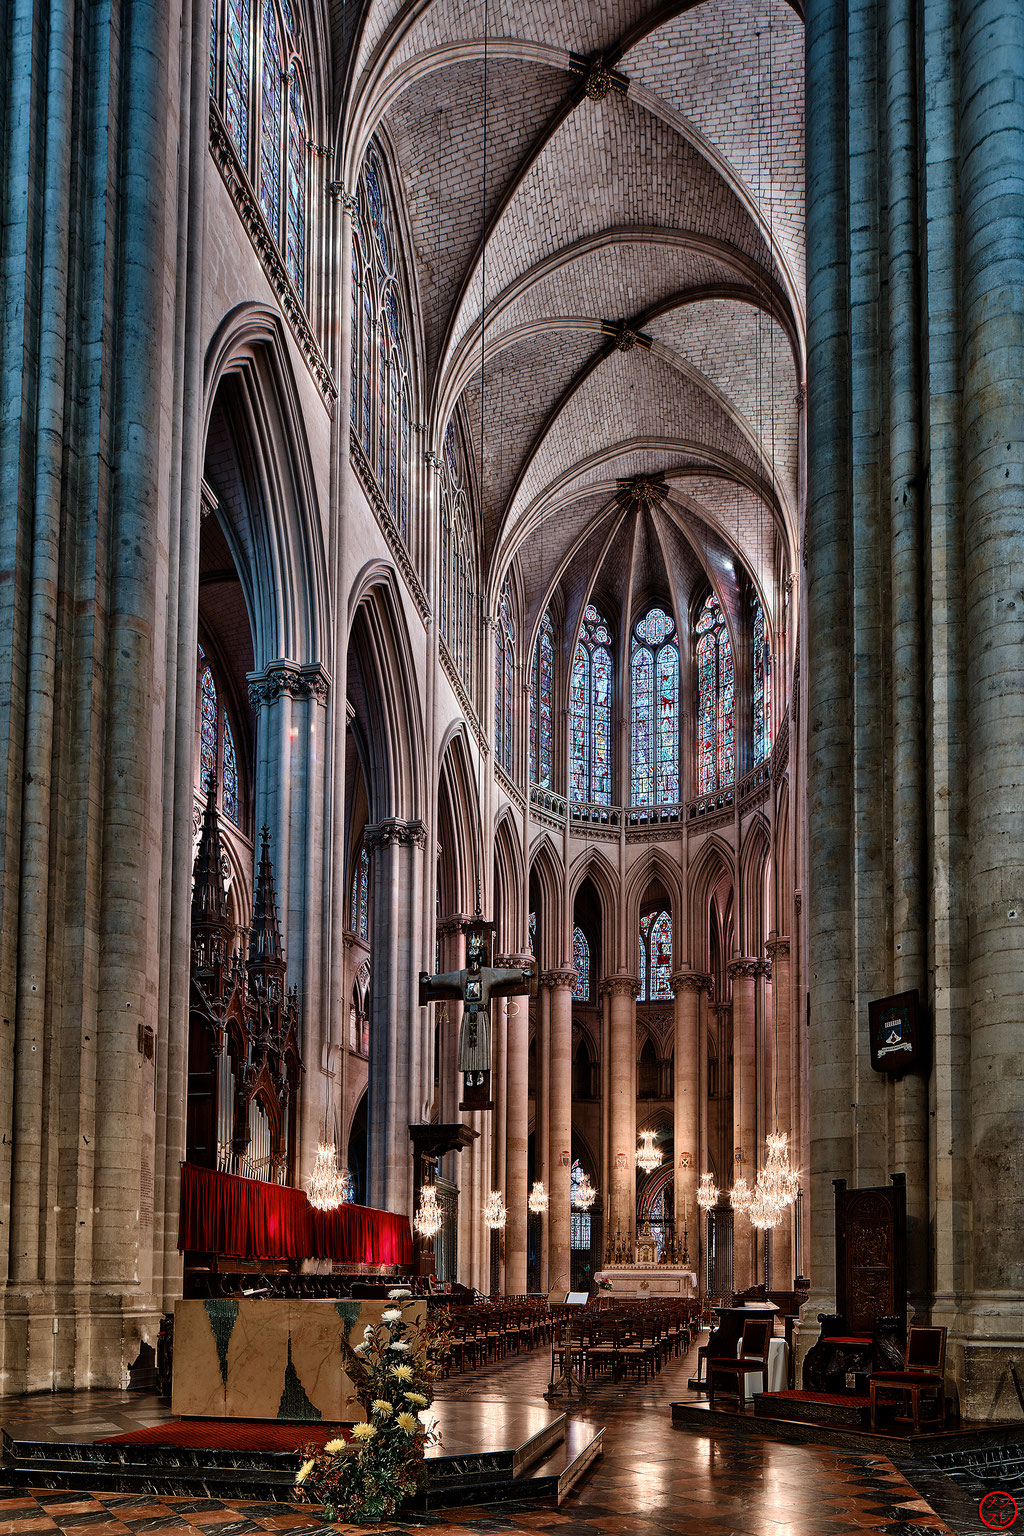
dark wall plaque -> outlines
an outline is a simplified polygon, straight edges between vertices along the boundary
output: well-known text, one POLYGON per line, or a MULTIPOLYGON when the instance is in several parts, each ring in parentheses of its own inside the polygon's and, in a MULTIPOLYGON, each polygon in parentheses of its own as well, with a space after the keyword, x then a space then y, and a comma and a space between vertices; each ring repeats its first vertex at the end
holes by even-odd
POLYGON ((897 1076, 924 1066, 925 1046, 921 1024, 918 993, 916 989, 868 1003, 871 1065, 877 1071, 897 1076))

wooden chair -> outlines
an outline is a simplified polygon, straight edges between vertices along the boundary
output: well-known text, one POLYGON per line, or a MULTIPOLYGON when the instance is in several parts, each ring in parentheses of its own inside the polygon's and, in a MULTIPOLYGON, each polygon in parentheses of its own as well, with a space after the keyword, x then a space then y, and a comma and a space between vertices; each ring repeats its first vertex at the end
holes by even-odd
POLYGON ((746 1393, 746 1380, 748 1375, 761 1375, 762 1390, 767 1390, 768 1357, 773 1331, 773 1321, 770 1317, 747 1320, 743 1326, 739 1356, 734 1358, 708 1358, 709 1406, 714 1406, 716 1391, 716 1379, 731 1378, 736 1386, 734 1394, 742 1406, 746 1393))
POLYGON ((911 1326, 908 1332, 906 1366, 903 1371, 884 1370, 872 1372, 869 1378, 871 1429, 876 1429, 877 1408, 893 1404, 904 1411, 893 1414, 893 1421, 912 1424, 914 1434, 920 1433, 922 1422, 945 1427, 945 1399, 944 1362, 947 1331, 945 1327, 911 1326), (922 1421, 922 1399, 934 1401, 934 1413, 922 1421))

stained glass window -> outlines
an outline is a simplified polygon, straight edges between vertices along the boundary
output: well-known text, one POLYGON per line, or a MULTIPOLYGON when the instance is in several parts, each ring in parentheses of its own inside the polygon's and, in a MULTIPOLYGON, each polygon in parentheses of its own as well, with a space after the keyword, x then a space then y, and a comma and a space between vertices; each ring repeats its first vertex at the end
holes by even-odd
POLYGON ((215 682, 212 666, 201 646, 198 646, 197 679, 199 730, 197 791, 205 800, 212 777, 220 811, 237 826, 241 826, 241 773, 233 732, 215 682))
POLYGON ((225 35, 225 59, 224 114, 226 127, 240 155, 247 161, 249 141, 251 22, 250 0, 227 0, 225 35))
POLYGON ((287 199, 286 266, 300 297, 304 296, 304 271, 306 240, 306 176, 307 148, 304 110, 301 84, 297 72, 293 70, 289 91, 289 124, 287 158, 287 199))
POLYGON ((536 939, 537 915, 535 911, 531 911, 528 917, 528 947, 532 955, 536 955, 536 939))
POLYGON ((217 777, 219 731, 219 713, 217 693, 211 669, 207 665, 201 674, 200 693, 200 761, 202 790, 206 793, 210 776, 217 777))
POLYGON ((733 782, 735 777, 734 670, 731 643, 720 605, 713 592, 704 602, 695 625, 696 640, 695 655, 697 678, 697 793, 701 795, 713 792, 733 782))
POLYGON ((631 662, 632 711, 631 732, 631 802, 635 807, 677 804, 680 796, 679 772, 679 655, 674 620, 661 608, 655 607, 636 625, 633 632, 631 662))
POLYGON ((353 878, 351 904, 351 931, 361 940, 368 940, 369 909, 368 904, 369 870, 369 857, 366 848, 362 846, 357 863, 353 878))
POLYGON ((277 15, 274 0, 264 0, 262 20, 262 86, 260 140, 260 203, 272 231, 279 230, 281 186, 281 146, 283 99, 283 79, 277 15))
POLYGON ((542 787, 551 788, 553 780, 553 696, 554 674, 554 630, 550 615, 546 613, 542 619, 531 676, 530 707, 530 739, 531 773, 533 782, 542 787))
POLYGON ((752 644, 753 762, 755 766, 769 757, 772 746, 771 693, 771 653, 764 611, 756 596, 753 600, 752 644))
POLYGON ((573 801, 606 805, 611 803, 612 749, 611 733, 612 669, 611 634, 608 626, 592 603, 585 608, 580 636, 575 649, 570 677, 571 740, 570 745, 570 795, 573 801))
POLYGON ((514 620, 511 575, 507 575, 503 585, 497 611, 495 637, 495 758, 508 774, 512 772, 513 740, 513 686, 515 662, 515 645, 516 629, 514 620))
POLYGON ((472 606, 475 598, 474 567, 471 541, 465 458, 461 435, 452 420, 446 430, 443 456, 437 467, 440 487, 442 559, 440 573, 441 636, 458 672, 468 686, 472 685, 475 654, 474 644, 476 627, 473 621, 472 606))
MULTIPOLYGON (((591 1245, 591 1229, 592 1217, 590 1212, 581 1211, 571 1208, 571 1248, 576 1251, 589 1250, 591 1245)), ((585 1171, 578 1159, 574 1159, 570 1169, 571 1192, 571 1201, 575 1201, 578 1190, 585 1176, 585 1171)))
POLYGON ((404 538, 408 538, 410 445, 412 423, 407 312, 397 271, 393 213, 379 151, 371 145, 362 168, 357 212, 354 218, 353 253, 362 299, 352 337, 353 386, 353 428, 369 458, 392 518, 404 538))
POLYGON ((259 0, 254 16, 252 0, 212 0, 210 92, 221 107, 227 130, 258 194, 260 207, 300 298, 304 298, 309 199, 307 183, 310 168, 306 102, 301 81, 301 57, 294 14, 287 0, 259 0))
POLYGON ((223 731, 223 811, 237 826, 240 822, 239 807, 238 770, 233 738, 229 722, 225 717, 223 731))
POLYGON ((573 932, 573 964, 577 975, 572 990, 573 999, 580 1002, 589 1002, 591 993, 591 960, 589 943, 581 928, 576 925, 573 932))
POLYGON ((653 910, 641 915, 638 951, 640 986, 639 1001, 647 1002, 672 998, 670 979, 672 972, 672 915, 666 910, 653 910))

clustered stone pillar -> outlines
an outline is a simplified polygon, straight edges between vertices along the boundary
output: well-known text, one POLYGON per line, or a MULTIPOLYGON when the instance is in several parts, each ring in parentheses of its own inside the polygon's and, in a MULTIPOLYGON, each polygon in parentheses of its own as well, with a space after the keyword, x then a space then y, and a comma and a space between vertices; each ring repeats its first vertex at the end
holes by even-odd
POLYGON ((634 1252, 636 1147, 637 1142, 634 1076, 636 1055, 636 1001, 639 985, 634 977, 614 976, 605 979, 603 984, 610 996, 609 1057, 610 1087, 610 1184, 606 1247, 611 1256, 624 1250, 631 1256, 634 1252))
MULTIPOLYGON (((733 1085, 733 1148, 732 1183, 743 1177, 752 1190, 757 1171, 756 1127, 757 1123, 756 1036, 756 981, 760 962, 754 957, 737 956, 728 964, 727 973, 732 985, 733 1085)), ((745 1289, 754 1283, 756 1235, 745 1216, 737 1213, 734 1218, 733 1249, 734 1290, 745 1289)))
POLYGON ((960 6, 959 128, 963 306, 963 479, 968 767, 967 830, 970 1025, 971 1247, 969 1294, 963 1300, 954 1352, 962 1347, 961 1404, 970 1417, 1018 1415, 1008 1367, 1021 1359, 1024 1336, 1024 1267, 1020 1240, 1024 1222, 1024 1116, 1021 1112, 1020 982, 1024 966, 1024 865, 1020 786, 1024 772, 1024 654, 1021 647, 1022 582, 1021 463, 1024 450, 1021 385, 1024 368, 1024 257, 1020 222, 1024 201, 1024 100, 1019 83, 1024 66, 1019 7, 1000 0, 975 0, 960 6))
POLYGON ((669 978, 675 1001, 674 1078, 674 1212, 677 1256, 681 1259, 684 1228, 692 1251, 687 1255, 697 1267, 699 1212, 696 1200, 700 1172, 701 1098, 705 1089, 699 1069, 700 1055, 700 994, 714 985, 711 976, 686 969, 676 972, 669 978))
MULTIPOLYGON (((765 946, 772 968, 772 1026, 773 1068, 768 1078, 771 1085, 773 1112, 777 1108, 777 1127, 775 1112, 771 1115, 770 1128, 790 1133, 790 1162, 795 1166, 799 1159, 792 1113, 792 1068, 790 994, 790 939, 773 933, 765 946)), ((772 1269, 774 1286, 779 1289, 791 1289, 794 1281, 793 1242, 795 1206, 787 1206, 778 1225, 772 1233, 772 1269)))
POLYGON ((544 980, 549 993, 549 1070, 548 1159, 549 1177, 548 1240, 548 1290, 567 1291, 570 1287, 570 1219, 572 1139, 572 989, 576 979, 575 969, 562 969, 545 973, 544 980))
POLYGON ((374 961, 371 972, 370 1059, 368 1101, 368 1177, 370 1204, 395 1212, 411 1212, 412 1168, 409 1152, 408 1124, 417 1119, 418 1074, 411 1049, 421 946, 420 893, 423 877, 424 823, 391 819, 367 828, 366 841, 373 861, 371 883, 373 907, 374 961))
MULTIPOLYGON (((507 1024, 507 1049, 505 1197, 508 1215, 505 1231, 505 1289, 507 1294, 522 1295, 527 1292, 528 1152, 529 1121, 528 1080, 529 1056, 529 999, 526 995, 509 998, 507 1024)), ((529 952, 503 958, 498 964, 512 968, 525 968, 534 962, 529 952)))

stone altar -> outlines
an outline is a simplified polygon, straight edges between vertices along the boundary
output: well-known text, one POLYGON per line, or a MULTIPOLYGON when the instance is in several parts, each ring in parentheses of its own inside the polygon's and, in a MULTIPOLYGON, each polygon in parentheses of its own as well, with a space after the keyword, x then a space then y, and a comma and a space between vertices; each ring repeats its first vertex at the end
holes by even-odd
POLYGON ((599 1295, 623 1298, 694 1298, 697 1293, 697 1277, 695 1272, 674 1266, 633 1264, 606 1266, 596 1277, 597 1281, 608 1280, 611 1284, 611 1290, 598 1290, 599 1295))
MULTIPOLYGON (((380 1322, 387 1300, 216 1299, 179 1301, 175 1305, 172 1412, 180 1416, 339 1422, 366 1418, 343 1362, 340 1339, 360 1343, 365 1326, 380 1322)), ((426 1320, 426 1303, 405 1304, 405 1318, 420 1326, 426 1320)))

